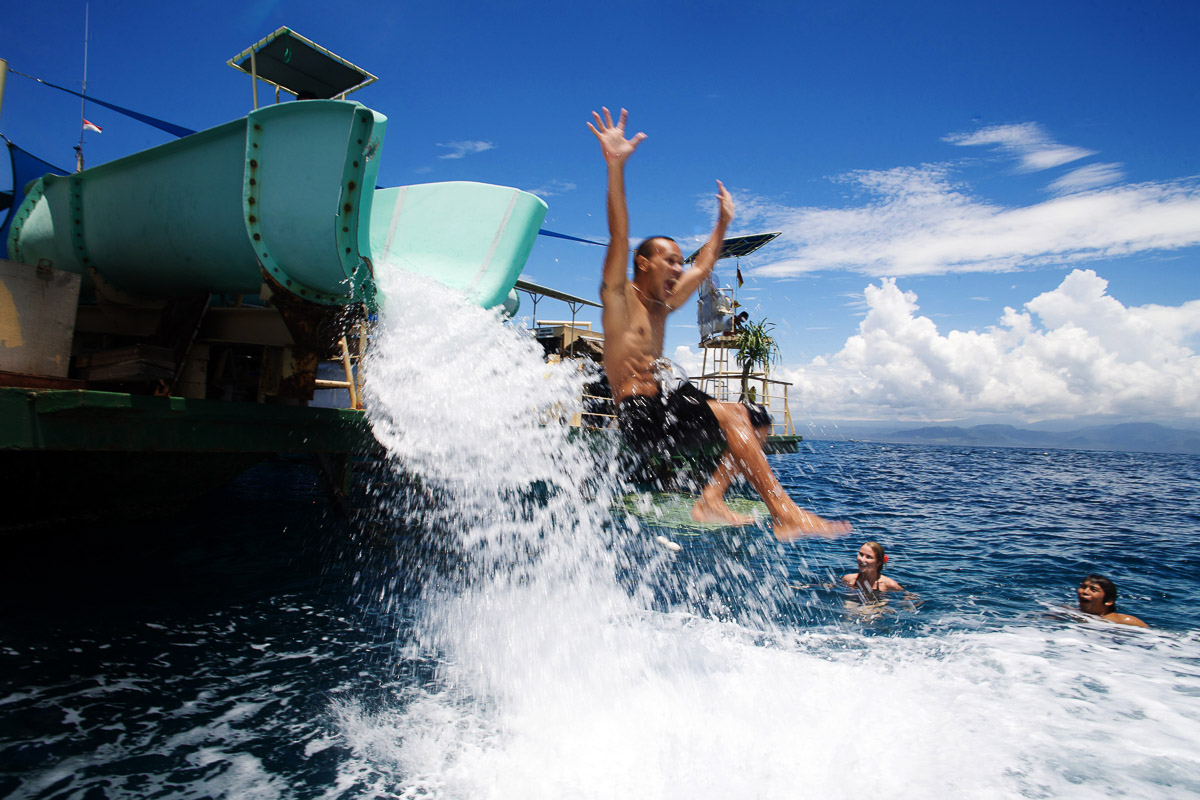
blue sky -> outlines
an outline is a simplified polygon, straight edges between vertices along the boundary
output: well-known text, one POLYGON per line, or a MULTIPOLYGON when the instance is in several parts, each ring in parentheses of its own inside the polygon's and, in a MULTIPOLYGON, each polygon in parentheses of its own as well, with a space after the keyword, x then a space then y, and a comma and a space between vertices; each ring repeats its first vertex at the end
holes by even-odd
MULTIPOLYGON (((1196 2, 719 4, 694 2, 576 4, 217 2, 189 5, 140 2, 91 2, 88 93, 199 130, 242 115, 250 108, 249 80, 224 62, 280 25, 287 25, 380 76, 378 83, 352 96, 390 117, 380 180, 384 186, 466 178, 537 191, 550 205, 547 228, 589 238, 604 239, 604 169, 586 121, 598 105, 629 108, 631 130, 649 134, 627 169, 633 236, 667 233, 695 246, 712 226, 714 178, 724 180, 740 205, 733 232, 785 231, 775 243, 741 263, 747 281, 740 297, 753 316, 774 322, 783 354, 779 374, 792 381, 793 412, 804 418, 915 420, 1200 419, 1200 17, 1196 2)), ((7 10, 0 50, 13 69, 67 86, 82 79, 83 2, 46 0, 7 10)), ((79 101, 10 74, 0 131, 46 160, 68 167, 78 135, 79 101)), ((592 298, 597 292, 601 249, 542 237, 524 272, 532 280, 592 298)), ((166 141, 165 134, 93 106, 87 116, 105 131, 85 137, 90 165, 166 141)), ((674 317, 666 351, 686 366, 697 366, 694 315, 686 308, 674 317)), ((570 312, 543 300, 538 317, 561 318, 570 312)), ((730 281, 732 270, 722 261, 717 276, 730 281)))

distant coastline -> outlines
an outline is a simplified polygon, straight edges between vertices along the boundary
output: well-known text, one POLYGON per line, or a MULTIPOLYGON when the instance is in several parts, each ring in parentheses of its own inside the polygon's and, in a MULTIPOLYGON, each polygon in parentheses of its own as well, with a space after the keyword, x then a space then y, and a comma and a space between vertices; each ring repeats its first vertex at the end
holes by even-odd
MULTIPOLYGON (((1200 454, 1200 432, 1169 427, 1154 423, 1126 423, 1083 427, 1066 431, 1050 431, 1026 429, 1006 424, 984 424, 967 427, 953 426, 931 426, 889 431, 885 422, 878 429, 872 430, 865 427, 838 425, 843 437, 864 441, 988 447, 1013 447, 1120 451, 1174 454, 1200 454)), ((807 437, 812 439, 835 438, 814 431, 807 437)))

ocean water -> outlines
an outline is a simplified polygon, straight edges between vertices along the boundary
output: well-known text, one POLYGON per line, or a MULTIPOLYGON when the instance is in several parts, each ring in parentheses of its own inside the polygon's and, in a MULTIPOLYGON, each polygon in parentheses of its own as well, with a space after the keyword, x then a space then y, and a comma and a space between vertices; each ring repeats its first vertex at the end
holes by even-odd
POLYGON ((1182 798, 1200 795, 1200 613, 1196 607, 1200 535, 1200 457, 1149 454, 887 445, 812 438, 798 454, 771 457, 785 487, 802 505, 855 524, 851 537, 781 544, 763 527, 696 531, 629 514, 610 442, 573 437, 565 424, 581 374, 543 363, 527 339, 429 287, 388 303, 369 368, 373 425, 392 455, 362 490, 366 519, 348 522, 331 513, 307 467, 291 461, 267 464, 171 519, 67 531, 15 544, 0 565, 0 796, 19 798, 535 798, 860 797, 1182 798), (909 590, 874 608, 829 585, 854 568, 854 551, 869 538, 889 548, 888 572, 909 590), (1094 570, 1112 576, 1120 588, 1119 606, 1153 626, 1148 632, 1071 615, 1079 577, 1094 570))

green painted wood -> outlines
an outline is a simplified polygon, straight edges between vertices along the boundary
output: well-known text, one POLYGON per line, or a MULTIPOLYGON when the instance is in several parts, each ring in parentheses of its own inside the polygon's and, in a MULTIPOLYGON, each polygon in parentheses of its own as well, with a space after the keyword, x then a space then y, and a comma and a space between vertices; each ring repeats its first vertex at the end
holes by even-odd
POLYGON ((57 451, 240 453, 368 453, 377 447, 362 411, 146 396, 85 390, 42 390, 0 387, 0 450, 57 451))
POLYGON ((763 447, 764 452, 768 454, 795 453, 798 452, 800 442, 803 441, 803 436, 798 435, 769 435, 763 447))

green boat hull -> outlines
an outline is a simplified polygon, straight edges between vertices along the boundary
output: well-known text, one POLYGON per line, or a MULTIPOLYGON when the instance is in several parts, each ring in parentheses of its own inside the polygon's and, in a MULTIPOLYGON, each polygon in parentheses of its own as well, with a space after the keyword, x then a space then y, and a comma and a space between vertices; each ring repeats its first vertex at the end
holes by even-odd
POLYGON ((92 520, 146 516, 170 509, 234 478, 263 461, 280 456, 301 458, 312 466, 334 502, 345 503, 355 456, 372 456, 378 449, 362 411, 144 396, 113 392, 0 387, 0 467, 6 495, 13 498, 0 522, 0 531, 49 529, 92 520))
POLYGON ((363 453, 377 447, 361 410, 231 402, 173 397, 160 397, 101 391, 0 387, 0 451, 189 452, 232 453, 363 453))

